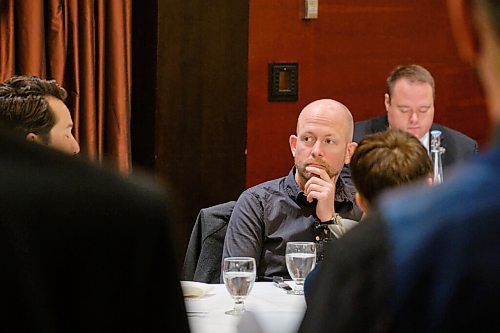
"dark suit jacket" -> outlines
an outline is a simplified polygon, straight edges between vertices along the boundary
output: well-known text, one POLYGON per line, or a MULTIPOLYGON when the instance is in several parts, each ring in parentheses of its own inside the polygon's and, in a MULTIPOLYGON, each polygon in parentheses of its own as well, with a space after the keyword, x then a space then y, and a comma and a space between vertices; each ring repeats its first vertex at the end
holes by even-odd
POLYGON ((174 321, 182 333, 189 331, 183 300, 169 237, 169 219, 163 195, 142 181, 126 180, 113 173, 33 143, 15 140, 0 133, 0 306, 0 332, 169 332, 174 321))
POLYGON ((183 270, 183 279, 207 283, 221 283, 220 275, 224 241, 228 223, 236 201, 230 201, 228 202, 201 209, 199 213, 192 231, 185 258, 183 270))
MULTIPOLYGON (((446 149, 445 153, 442 155, 443 173, 450 166, 454 164, 468 159, 477 154, 479 150, 477 141, 457 131, 442 125, 437 124, 433 124, 430 130, 438 130, 442 132, 441 139, 441 146, 446 149)), ((354 134, 354 141, 359 143, 366 135, 386 130, 389 127, 388 122, 387 115, 383 115, 378 117, 355 123, 354 134)))

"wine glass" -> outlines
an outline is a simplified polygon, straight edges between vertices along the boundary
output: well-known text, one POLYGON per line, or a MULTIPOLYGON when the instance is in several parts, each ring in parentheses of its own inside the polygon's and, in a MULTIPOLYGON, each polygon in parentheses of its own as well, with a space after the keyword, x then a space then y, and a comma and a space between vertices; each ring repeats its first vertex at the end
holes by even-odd
POLYGON ((295 289, 286 292, 289 294, 302 295, 304 294, 304 281, 309 272, 314 268, 316 260, 316 244, 313 242, 288 242, 286 246, 286 251, 285 256, 287 269, 291 277, 295 283, 295 289))
POLYGON ((233 309, 225 312, 226 314, 233 315, 239 315, 245 312, 244 301, 252 289, 256 276, 256 266, 255 259, 250 257, 230 257, 224 258, 223 265, 223 279, 227 290, 234 300, 234 305, 233 309))

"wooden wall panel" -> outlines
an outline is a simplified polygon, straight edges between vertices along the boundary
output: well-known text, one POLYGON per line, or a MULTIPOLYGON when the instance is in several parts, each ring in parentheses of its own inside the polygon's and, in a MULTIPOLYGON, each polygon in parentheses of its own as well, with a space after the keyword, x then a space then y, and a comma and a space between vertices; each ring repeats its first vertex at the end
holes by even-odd
POLYGON ((250 186, 266 180, 282 176, 288 172, 293 163, 288 144, 288 137, 295 132, 296 118, 301 109, 310 101, 320 98, 331 98, 339 100, 349 107, 356 120, 362 120, 384 113, 383 97, 385 92, 385 80, 390 71, 398 64, 417 63, 429 68, 436 81, 436 110, 435 121, 459 130, 478 140, 482 146, 486 144, 489 134, 485 129, 489 125, 483 98, 472 71, 458 57, 450 29, 444 1, 427 0, 413 1, 389 0, 319 0, 319 17, 315 20, 301 20, 301 0, 251 0, 250 7, 248 73, 247 164, 246 185, 250 186), (299 97, 297 102, 267 102, 267 65, 271 62, 288 62, 299 62, 299 97))
POLYGON ((248 0, 189 0, 158 1, 158 49, 157 104, 155 136, 156 140, 156 172, 169 188, 178 218, 176 241, 180 250, 180 259, 184 259, 184 253, 196 216, 201 208, 236 199, 245 186, 245 164, 247 69, 248 0))

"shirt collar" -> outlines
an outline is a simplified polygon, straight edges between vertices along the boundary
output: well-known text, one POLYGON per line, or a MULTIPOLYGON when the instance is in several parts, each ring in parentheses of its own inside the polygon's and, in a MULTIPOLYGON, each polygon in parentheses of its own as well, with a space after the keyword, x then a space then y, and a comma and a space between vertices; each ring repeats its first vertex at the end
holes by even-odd
POLYGON ((426 132, 426 133, 423 137, 419 138, 419 139, 422 144, 427 150, 429 153, 429 132, 426 132))
POLYGON ((285 187, 288 194, 290 198, 292 198, 296 203, 298 200, 299 194, 303 193, 302 189, 300 189, 300 188, 294 177, 296 170, 295 165, 290 171, 286 178, 285 179, 285 187))

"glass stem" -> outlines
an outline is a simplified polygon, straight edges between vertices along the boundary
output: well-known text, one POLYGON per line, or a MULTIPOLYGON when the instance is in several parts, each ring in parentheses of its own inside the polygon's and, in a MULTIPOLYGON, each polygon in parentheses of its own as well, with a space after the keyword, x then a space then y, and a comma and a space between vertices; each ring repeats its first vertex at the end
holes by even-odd
POLYGON ((244 303, 243 300, 239 300, 241 301, 235 301, 234 306, 234 311, 238 313, 241 313, 245 311, 244 303))

